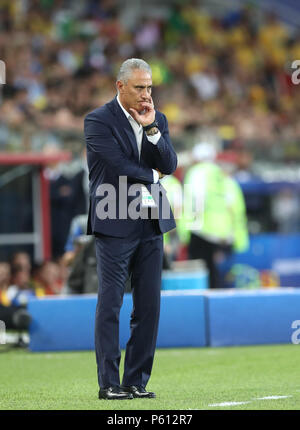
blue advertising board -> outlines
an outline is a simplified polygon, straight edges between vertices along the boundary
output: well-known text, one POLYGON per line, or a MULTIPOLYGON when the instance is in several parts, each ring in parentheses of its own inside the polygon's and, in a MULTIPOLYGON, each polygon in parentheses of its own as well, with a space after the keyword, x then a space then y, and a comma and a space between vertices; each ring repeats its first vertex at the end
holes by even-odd
POLYGON ((250 236, 250 247, 246 252, 239 254, 234 254, 219 266, 224 280, 225 287, 257 288, 263 286, 300 287, 300 234, 285 234, 267 233, 250 236))

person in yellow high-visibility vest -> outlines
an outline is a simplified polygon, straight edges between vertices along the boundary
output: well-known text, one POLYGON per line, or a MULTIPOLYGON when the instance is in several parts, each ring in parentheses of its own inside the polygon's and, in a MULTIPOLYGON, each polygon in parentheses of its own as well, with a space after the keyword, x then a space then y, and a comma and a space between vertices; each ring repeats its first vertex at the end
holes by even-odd
POLYGON ((219 253, 244 252, 248 246, 248 236, 245 204, 243 194, 237 182, 224 172, 222 168, 215 163, 216 151, 207 144, 199 144, 194 147, 193 153, 195 164, 188 169, 184 178, 184 209, 183 217, 180 223, 185 226, 185 241, 188 245, 189 259, 201 259, 205 261, 209 274, 209 282, 210 288, 221 288, 217 264, 219 253))

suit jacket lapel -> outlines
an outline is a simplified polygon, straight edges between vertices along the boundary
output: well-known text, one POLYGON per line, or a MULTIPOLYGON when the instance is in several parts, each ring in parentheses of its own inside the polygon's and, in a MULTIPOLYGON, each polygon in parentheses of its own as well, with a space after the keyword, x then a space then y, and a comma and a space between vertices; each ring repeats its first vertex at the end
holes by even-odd
POLYGON ((146 147, 147 143, 147 138, 145 132, 143 132, 142 144, 141 149, 141 158, 144 158, 146 155, 147 151, 146 147))
POLYGON ((138 162, 139 156, 137 144, 135 135, 133 130, 127 118, 119 105, 116 96, 108 105, 116 117, 116 120, 118 125, 118 129, 129 142, 134 152, 134 156, 138 162))

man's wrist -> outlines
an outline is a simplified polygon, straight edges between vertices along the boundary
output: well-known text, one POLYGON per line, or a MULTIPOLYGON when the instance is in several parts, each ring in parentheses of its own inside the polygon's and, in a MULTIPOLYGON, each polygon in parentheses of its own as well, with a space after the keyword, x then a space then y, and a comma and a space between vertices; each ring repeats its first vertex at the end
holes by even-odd
POLYGON ((152 136, 158 133, 159 129, 157 127, 153 127, 151 128, 146 131, 146 135, 148 136, 152 136))
POLYGON ((153 128, 158 128, 158 123, 155 119, 153 122, 145 126, 143 126, 143 128, 146 133, 152 129, 153 128))

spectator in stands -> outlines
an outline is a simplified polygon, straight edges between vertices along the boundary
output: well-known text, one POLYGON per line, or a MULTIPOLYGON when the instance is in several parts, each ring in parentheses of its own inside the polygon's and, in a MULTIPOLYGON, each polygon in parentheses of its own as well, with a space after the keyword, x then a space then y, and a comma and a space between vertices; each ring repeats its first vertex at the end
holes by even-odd
POLYGON ((64 255, 62 255, 62 256, 56 259, 55 262, 58 270, 58 278, 57 283, 59 294, 64 294, 66 293, 68 277, 69 277, 70 269, 66 263, 64 259, 64 255))
POLYGON ((6 291, 9 285, 11 275, 10 264, 4 261, 0 262, 0 294, 1 296, 0 303, 5 304, 6 302, 6 291))
POLYGON ((32 269, 31 260, 29 254, 23 251, 20 251, 13 253, 10 259, 10 263, 12 267, 18 266, 26 271, 30 274, 32 269))
POLYGON ((10 274, 10 267, 9 263, 5 262, 0 262, 0 320, 4 322, 6 329, 23 330, 27 330, 31 321, 31 317, 28 312, 25 308, 24 303, 20 303, 17 299, 16 294, 12 294, 12 290, 9 288, 11 272, 10 274))
POLYGON ((61 277, 61 270, 58 263, 54 261, 49 260, 45 261, 35 268, 33 274, 33 285, 36 291, 40 291, 42 295, 52 295, 61 294, 63 287, 63 283, 61 277))
POLYGON ((158 108, 167 110, 171 130, 185 132, 191 125, 208 126, 217 134, 217 126, 228 123, 233 126, 238 136, 254 143, 272 144, 285 134, 281 124, 288 126, 292 137, 297 138, 299 106, 297 99, 297 87, 291 83, 291 73, 284 65, 299 57, 300 41, 296 31, 284 26, 274 14, 265 13, 258 8, 237 8, 233 10, 228 6, 222 15, 214 16, 209 8, 205 9, 195 2, 185 2, 180 5, 170 3, 168 10, 156 7, 156 17, 145 17, 143 8, 138 11, 126 3, 116 6, 115 2, 83 2, 69 13, 71 2, 34 2, 29 0, 23 8, 11 8, 9 2, 2 2, 0 19, 0 58, 4 59, 7 67, 7 83, 4 87, 3 103, 0 108, 1 123, 0 140, 6 149, 20 147, 24 142, 16 136, 22 136, 24 123, 32 125, 34 130, 32 144, 42 150, 42 134, 54 135, 61 148, 65 146, 65 140, 59 132, 70 132, 81 133, 83 115, 110 100, 114 92, 114 70, 125 57, 139 57, 140 50, 147 51, 148 61, 154 68, 154 84, 159 87, 161 104, 158 108), (171 121, 170 108, 175 120, 171 121))
POLYGON ((35 291, 32 287, 30 283, 30 272, 25 268, 20 265, 15 265, 11 267, 11 277, 10 284, 6 291, 6 295, 10 303, 15 306, 26 306, 28 302, 31 297, 35 297, 35 291))

